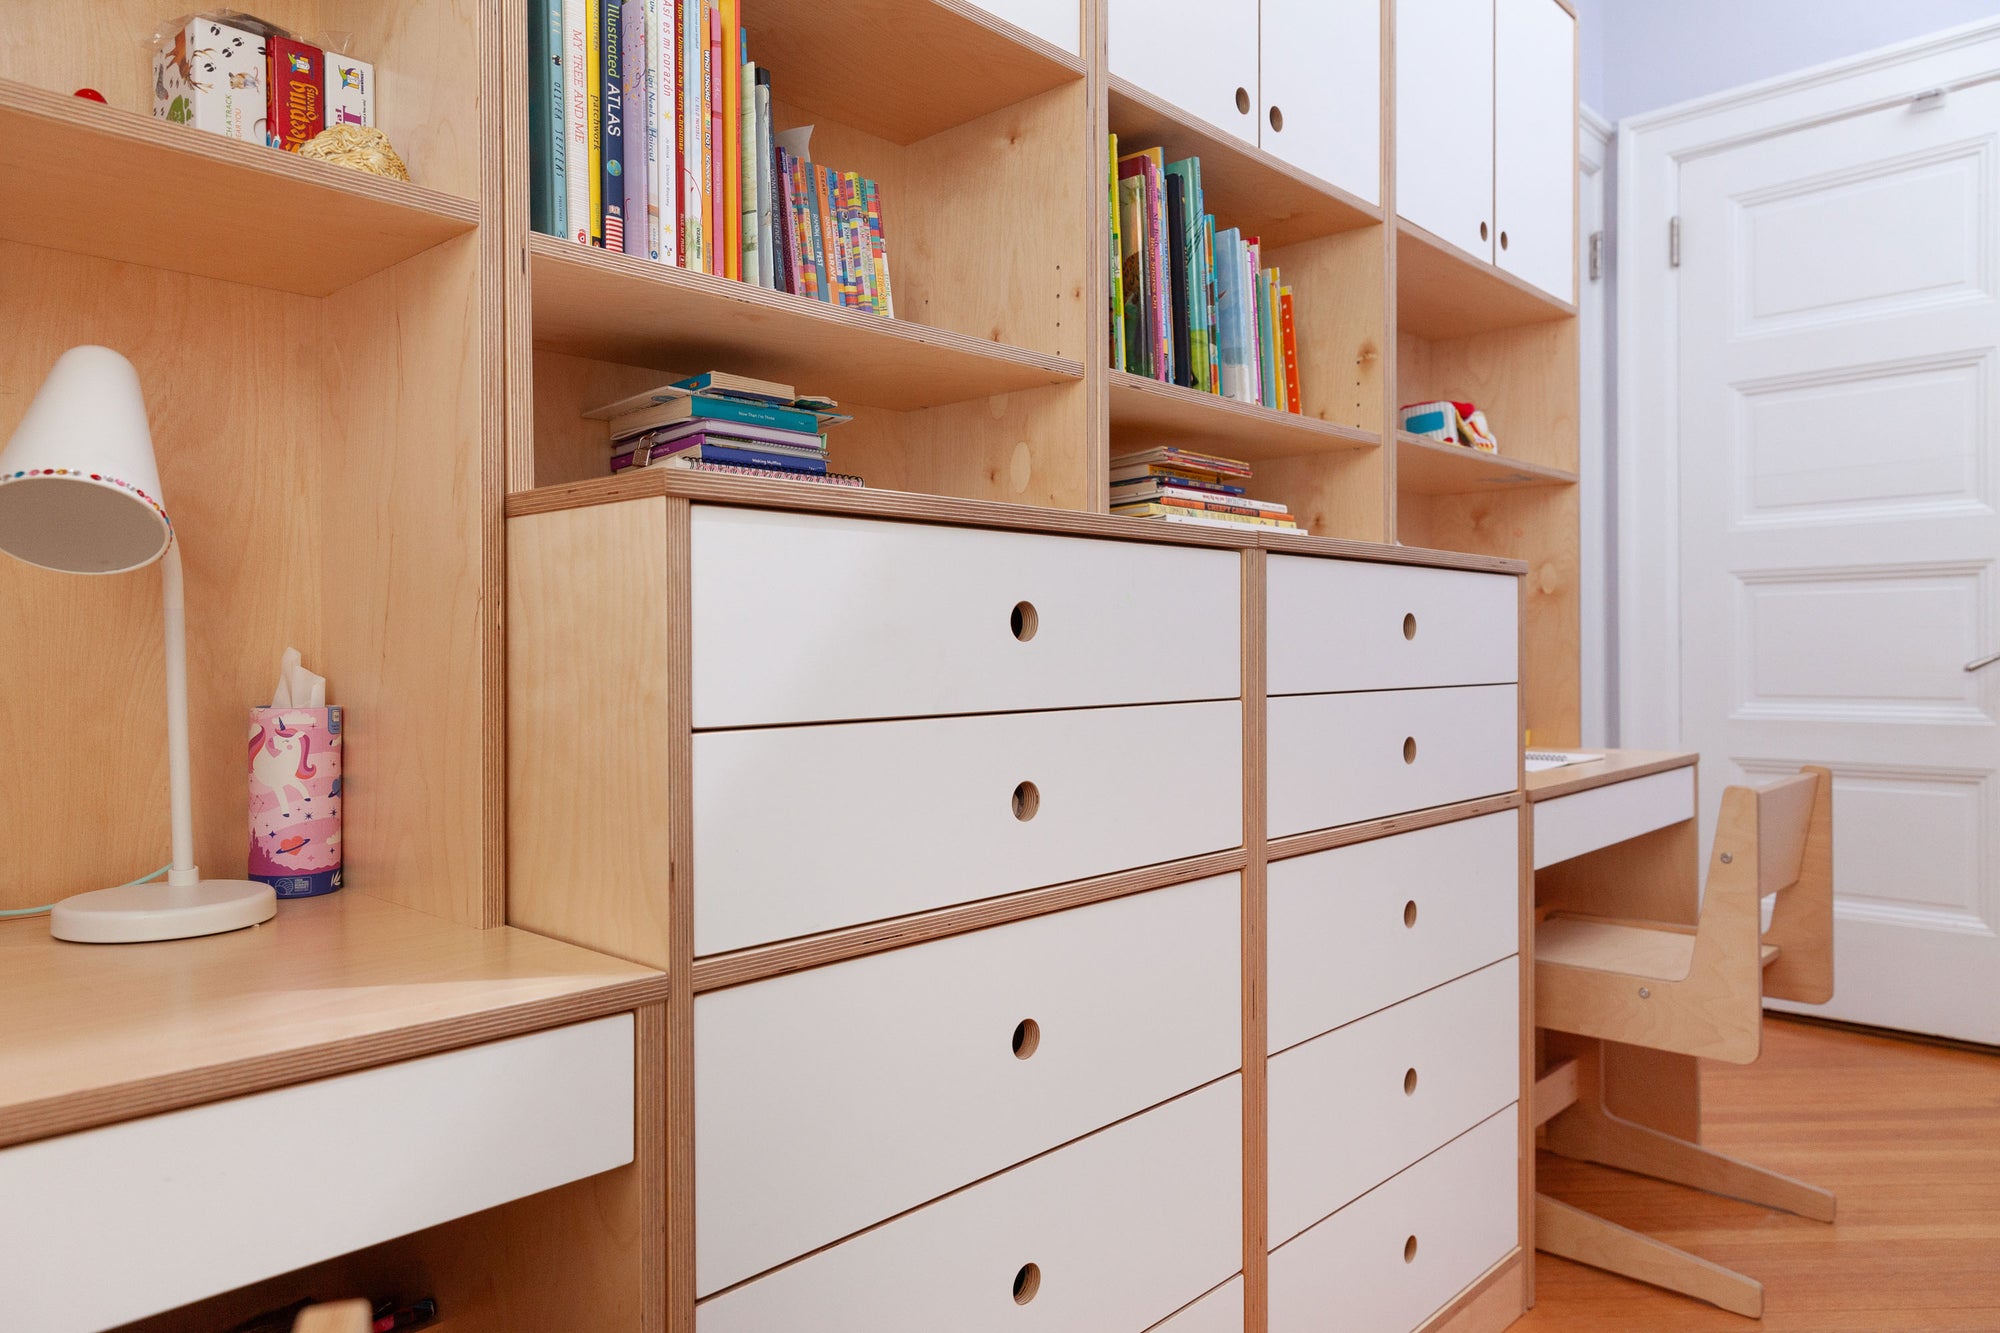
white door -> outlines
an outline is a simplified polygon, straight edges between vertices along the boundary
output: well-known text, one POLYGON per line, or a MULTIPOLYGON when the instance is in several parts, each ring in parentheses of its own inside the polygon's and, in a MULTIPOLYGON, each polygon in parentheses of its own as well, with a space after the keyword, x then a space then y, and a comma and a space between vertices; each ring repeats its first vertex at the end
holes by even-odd
POLYGON ((1399 215, 1481 259, 1492 260, 1493 153, 1493 0, 1396 0, 1396 202, 1399 215))
POLYGON ((1257 144, 1259 101, 1259 0, 1110 0, 1107 22, 1107 58, 1110 73, 1127 80, 1164 101, 1252 145, 1257 144))
POLYGON ((1781 134, 1687 162, 1680 170, 1679 407, 1683 741, 1700 750, 1706 827, 1724 783, 1767 780, 1806 762, 1828 763, 1835 776, 1836 996, 1822 1013, 1871 1024, 2000 1044, 2000 667, 1968 672, 1965 665, 2000 648, 2000 272, 2000 212, 1995 186, 2000 83, 1953 90, 1937 110, 1898 105, 1781 134))
POLYGON ((1261 11, 1261 79, 1260 142, 1265 151, 1368 202, 1380 201, 1380 0, 1263 0, 1261 11))
POLYGON ((1555 0, 1494 0, 1494 259, 1498 266, 1562 300, 1572 300, 1575 257, 1575 19, 1555 0))

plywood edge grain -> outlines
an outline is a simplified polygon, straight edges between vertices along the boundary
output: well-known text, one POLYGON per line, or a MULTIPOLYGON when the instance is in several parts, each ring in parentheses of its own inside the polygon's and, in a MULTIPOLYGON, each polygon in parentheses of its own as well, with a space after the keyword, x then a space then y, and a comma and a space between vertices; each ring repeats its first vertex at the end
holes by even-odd
POLYGON ((1527 800, 1539 802, 1697 764, 1699 755, 1691 752, 1609 750, 1604 760, 1526 774, 1525 781, 1527 800))
POLYGON ((1244 869, 1247 855, 1241 847, 1158 865, 985 899, 787 941, 696 958, 691 966, 694 993, 720 989, 998 925, 1244 869))
POLYGON ((1525 802, 1522 793, 1515 791, 1458 803, 1409 812, 1338 827, 1285 836, 1271 840, 1268 845, 1268 860, 1285 859, 1476 817, 1518 807, 1525 802))

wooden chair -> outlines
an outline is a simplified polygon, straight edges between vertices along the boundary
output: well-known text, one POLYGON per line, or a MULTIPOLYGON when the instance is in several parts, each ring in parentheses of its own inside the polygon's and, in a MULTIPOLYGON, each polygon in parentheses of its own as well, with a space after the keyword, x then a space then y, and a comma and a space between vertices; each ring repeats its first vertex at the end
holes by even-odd
MULTIPOLYGON (((1591 1161, 1830 1222, 1835 1214, 1833 1194, 1623 1118, 1605 1105, 1602 1040, 1746 1064, 1758 1056, 1765 997, 1822 1003, 1832 996, 1832 839, 1831 774, 1810 766, 1762 789, 1731 787, 1724 792, 1698 921, 1693 927, 1556 912, 1538 923, 1535 946, 1537 1026, 1599 1040, 1542 1079, 1535 1114, 1547 1126, 1545 1146, 1564 1156, 1591 1161), (1762 927, 1762 900, 1776 894, 1769 930, 1762 927)), ((1752 1318, 1762 1316, 1762 1286, 1754 1280, 1547 1197, 1537 1196, 1537 1248, 1686 1294, 1752 1318)))

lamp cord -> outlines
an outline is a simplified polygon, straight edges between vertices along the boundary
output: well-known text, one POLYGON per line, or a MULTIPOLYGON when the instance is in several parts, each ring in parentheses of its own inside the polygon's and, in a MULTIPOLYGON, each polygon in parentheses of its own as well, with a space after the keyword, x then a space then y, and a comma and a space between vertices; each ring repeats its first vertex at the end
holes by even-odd
MULTIPOLYGON (((31 908, 0 910, 0 919, 23 917, 50 912, 55 904, 51 904, 31 908)), ((168 872, 170 866, 164 865, 155 871, 116 887, 128 887, 146 883, 159 878, 168 872)))

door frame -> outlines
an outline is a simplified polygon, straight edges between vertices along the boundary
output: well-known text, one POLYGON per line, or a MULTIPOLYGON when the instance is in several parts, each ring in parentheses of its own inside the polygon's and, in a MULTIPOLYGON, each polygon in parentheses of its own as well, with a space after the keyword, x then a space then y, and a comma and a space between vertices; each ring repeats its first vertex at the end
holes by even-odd
POLYGON ((1615 617, 1618 741, 1625 746, 1668 748, 1681 744, 1678 444, 1678 280, 1668 261, 1670 223, 1679 211, 1679 177, 1682 164, 1754 141, 1910 102, 1924 94, 2000 78, 2000 17, 1967 25, 1628 119, 1618 123, 1616 285, 1617 611, 1615 617))
POLYGON ((1587 106, 1578 104, 1578 225, 1576 304, 1579 322, 1579 472, 1580 545, 1579 549, 1580 745, 1602 748, 1615 743, 1616 662, 1613 654, 1615 562, 1610 508, 1613 498, 1610 434, 1610 382, 1613 370, 1611 249, 1615 226, 1607 171, 1616 137, 1613 125, 1587 106), (1595 279, 1589 274, 1589 233, 1581 222, 1595 201, 1601 265, 1595 279))

